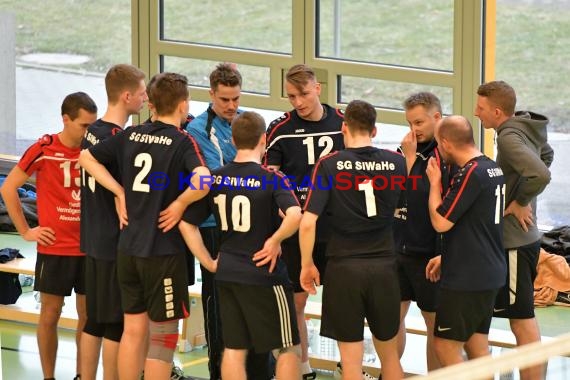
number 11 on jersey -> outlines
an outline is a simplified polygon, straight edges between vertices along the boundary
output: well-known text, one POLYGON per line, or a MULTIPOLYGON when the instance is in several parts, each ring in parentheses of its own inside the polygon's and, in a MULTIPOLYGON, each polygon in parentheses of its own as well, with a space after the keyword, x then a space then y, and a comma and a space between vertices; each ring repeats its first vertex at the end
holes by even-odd
POLYGON ((500 217, 504 214, 505 204, 505 191, 506 185, 504 184, 502 185, 497 185, 495 192, 496 199, 495 216, 495 224, 499 224, 500 222, 500 217))

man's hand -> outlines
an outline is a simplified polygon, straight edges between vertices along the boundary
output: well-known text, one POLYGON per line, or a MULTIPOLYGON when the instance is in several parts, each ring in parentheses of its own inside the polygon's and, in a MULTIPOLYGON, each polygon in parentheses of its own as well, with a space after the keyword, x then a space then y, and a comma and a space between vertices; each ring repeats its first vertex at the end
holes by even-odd
POLYGON ((206 268, 209 272, 214 273, 217 271, 218 264, 218 260, 219 256, 218 254, 218 258, 214 259, 213 259, 207 264, 206 268))
POLYGON ((430 280, 431 282, 435 282, 439 281, 441 274, 441 255, 439 255, 429 260, 428 264, 426 265, 425 276, 426 274, 426 279, 430 280))
POLYGON ((186 208, 185 204, 177 199, 175 199, 168 207, 160 212, 158 222, 159 222, 158 227, 160 229, 164 232, 167 232, 176 226, 180 220, 186 208))
POLYGON ((318 270, 314 264, 304 267, 302 267, 300 275, 300 283, 303 289, 309 293, 313 295, 317 293, 316 286, 320 286, 320 274, 318 270))
POLYGON ((426 169, 426 173, 428 177, 431 186, 441 186, 441 171, 439 167, 435 158, 434 157, 430 157, 428 161, 428 164, 426 169))
POLYGON ((116 210, 119 220, 119 226, 121 230, 128 225, 128 220, 126 208, 126 200, 125 198, 124 193, 120 195, 115 197, 115 206, 116 210))
POLYGON ((417 145, 417 138, 414 132, 411 129, 404 137, 401 143, 401 149, 404 155, 406 162, 407 169, 409 174, 414 163, 417 157, 416 155, 417 145))
POLYGON ((415 134, 411 129, 404 137, 402 141, 401 142, 401 148, 403 153, 406 158, 409 156, 411 157, 415 157, 416 156, 417 144, 417 138, 415 134))
POLYGON ((38 227, 28 229, 22 236, 24 240, 29 241, 35 241, 39 244, 43 246, 49 246, 54 244, 56 240, 55 233, 53 229, 49 227, 45 227, 37 226, 38 227))
POLYGON ((530 203, 526 206, 522 206, 515 200, 513 200, 504 211, 504 216, 510 215, 514 215, 517 220, 518 220, 520 224, 522 229, 526 232, 528 232, 528 227, 534 225, 533 217, 532 212, 532 208, 530 203))
POLYGON ((255 252, 252 259, 256 262, 256 266, 259 267, 269 264, 269 273, 273 272, 278 258, 281 253, 281 248, 280 244, 273 239, 269 237, 266 241, 263 248, 259 251, 255 252))

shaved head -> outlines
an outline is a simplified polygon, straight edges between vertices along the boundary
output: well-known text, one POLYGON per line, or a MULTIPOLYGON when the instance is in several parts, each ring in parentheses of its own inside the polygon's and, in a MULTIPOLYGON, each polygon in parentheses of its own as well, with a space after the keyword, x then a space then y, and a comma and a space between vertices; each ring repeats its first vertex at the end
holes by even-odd
POLYGON ((465 117, 457 115, 453 115, 444 118, 439 125, 437 132, 437 136, 440 141, 444 139, 451 143, 456 147, 474 146, 475 144, 473 136, 473 130, 471 124, 465 117))

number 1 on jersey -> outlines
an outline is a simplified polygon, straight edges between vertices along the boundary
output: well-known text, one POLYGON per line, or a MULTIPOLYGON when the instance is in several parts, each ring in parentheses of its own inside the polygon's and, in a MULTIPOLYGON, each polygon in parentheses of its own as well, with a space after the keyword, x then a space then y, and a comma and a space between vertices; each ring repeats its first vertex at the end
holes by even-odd
POLYGON ((377 215, 377 209, 375 200, 374 191, 371 178, 364 181, 358 184, 358 190, 364 192, 365 200, 367 215, 368 217, 372 217, 377 215))

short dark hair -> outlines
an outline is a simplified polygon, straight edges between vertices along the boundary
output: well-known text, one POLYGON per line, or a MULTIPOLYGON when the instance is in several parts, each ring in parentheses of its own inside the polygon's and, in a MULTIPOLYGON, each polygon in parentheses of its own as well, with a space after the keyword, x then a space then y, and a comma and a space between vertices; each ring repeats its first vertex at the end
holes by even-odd
POLYGON ((168 115, 173 113, 180 102, 188 99, 189 96, 188 83, 186 76, 175 73, 166 72, 155 75, 155 80, 150 89, 150 93, 149 98, 153 99, 152 103, 155 108, 157 115, 168 115))
POLYGON ((365 132, 366 133, 371 134, 375 127, 377 113, 374 107, 368 102, 361 100, 353 100, 348 104, 344 114, 344 120, 351 132, 361 133, 365 132))
POLYGON ((156 79, 159 74, 156 74, 150 78, 146 85, 146 89, 148 100, 149 103, 153 104, 152 97, 151 99, 152 93, 151 89, 154 84, 156 81, 156 79))
POLYGON ((442 119, 437 132, 440 139, 445 139, 451 142, 455 146, 459 147, 468 146, 475 146, 472 127, 469 121, 465 117, 458 115, 452 115, 442 119))
POLYGON ((257 145, 262 135, 265 134, 266 128, 265 121, 261 115, 252 111, 246 111, 235 116, 232 122, 232 136, 237 149, 254 149, 257 145))
POLYGON ((291 67, 288 71, 286 75, 286 81, 294 86, 297 90, 301 91, 310 81, 316 81, 316 75, 313 69, 308 66, 304 64, 298 64, 291 67))
POLYGON ((479 86, 477 92, 479 96, 487 98, 493 105, 502 110, 505 115, 509 117, 515 113, 516 101, 516 94, 513 88, 507 83, 503 81, 490 81, 479 86))
POLYGON ((105 84, 107 96, 109 103, 116 103, 119 99, 120 94, 125 91, 133 91, 137 89, 140 83, 140 81, 145 79, 145 73, 135 66, 128 64, 118 64, 111 67, 108 71, 105 77, 105 84))
POLYGON ((97 114, 97 105, 90 96, 83 92, 77 92, 69 94, 65 97, 62 103, 61 108, 61 115, 68 115, 72 121, 78 117, 80 109, 84 109, 86 111, 91 114, 97 114))
POLYGON ((427 110, 434 110, 442 114, 442 109, 441 104, 439 98, 431 92, 418 92, 410 95, 408 97, 403 103, 404 110, 408 111, 409 110, 417 106, 423 106, 427 110))
POLYGON ((226 62, 217 65, 215 69, 211 72, 209 77, 211 90, 215 91, 220 84, 226 86, 231 87, 242 86, 242 77, 235 64, 226 62))

